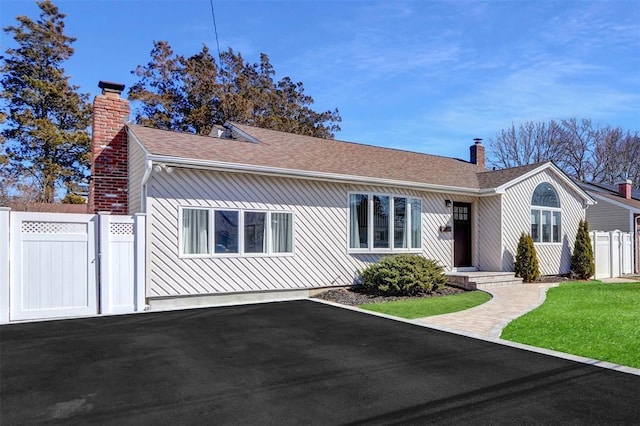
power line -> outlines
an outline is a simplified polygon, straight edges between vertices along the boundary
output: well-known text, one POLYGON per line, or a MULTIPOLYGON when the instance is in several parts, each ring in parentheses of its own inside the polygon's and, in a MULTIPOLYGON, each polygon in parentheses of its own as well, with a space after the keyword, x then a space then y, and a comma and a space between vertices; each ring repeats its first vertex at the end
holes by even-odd
POLYGON ((220 49, 219 40, 217 29, 215 14, 213 2, 213 0, 210 0, 210 4, 212 17, 214 28, 215 38, 217 47, 218 57, 220 63, 220 67, 222 67, 222 62, 220 49))

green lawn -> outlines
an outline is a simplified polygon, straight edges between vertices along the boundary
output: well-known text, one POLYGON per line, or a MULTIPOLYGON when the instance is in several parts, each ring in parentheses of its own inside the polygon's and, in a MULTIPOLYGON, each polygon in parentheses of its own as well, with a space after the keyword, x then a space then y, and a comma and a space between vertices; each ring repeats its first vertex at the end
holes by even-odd
POLYGON ((640 283, 604 284, 598 281, 588 282, 570 282, 548 290, 546 301, 541 306, 510 323, 503 331, 501 338, 530 345, 634 367, 640 368, 640 283))
POLYGON ((489 294, 481 291, 472 291, 453 295, 425 298, 408 299, 399 301, 376 303, 361 305, 362 309, 378 312, 409 319, 424 317, 455 312, 471 308, 486 302, 492 298, 489 294))

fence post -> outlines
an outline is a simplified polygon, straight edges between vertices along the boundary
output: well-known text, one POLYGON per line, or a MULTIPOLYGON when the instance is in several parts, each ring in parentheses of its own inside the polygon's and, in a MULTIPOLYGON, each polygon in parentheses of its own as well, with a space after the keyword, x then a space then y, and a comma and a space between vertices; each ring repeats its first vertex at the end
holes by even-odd
POLYGON ((10 307, 9 303, 10 293, 10 285, 9 281, 10 277, 9 272, 10 263, 9 258, 9 230, 10 208, 6 207, 0 207, 0 324, 9 323, 9 313, 10 307))
POLYGON ((102 314, 111 313, 111 298, 110 261, 110 212, 98 212, 98 216, 99 266, 99 292, 100 296, 99 311, 102 314))
POLYGON ((144 311, 146 303, 146 213, 136 213, 134 216, 134 277, 134 311, 144 311))

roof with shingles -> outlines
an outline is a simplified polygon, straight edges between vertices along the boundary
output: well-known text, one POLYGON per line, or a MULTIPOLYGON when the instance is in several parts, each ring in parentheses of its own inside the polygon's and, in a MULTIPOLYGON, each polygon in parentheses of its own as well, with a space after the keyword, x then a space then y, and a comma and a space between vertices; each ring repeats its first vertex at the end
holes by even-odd
POLYGON ((541 162, 532 164, 497 170, 486 171, 482 171, 477 174, 480 188, 498 188, 548 163, 549 162, 541 162))
POLYGON ((238 139, 228 139, 155 129, 134 124, 128 124, 128 128, 151 155, 177 159, 207 161, 229 165, 261 167, 273 169, 301 171, 322 174, 349 176, 475 190, 497 188, 545 164, 541 163, 493 171, 459 159, 329 139, 311 137, 232 123, 233 127, 259 141, 259 144, 238 139))
POLYGON ((593 194, 624 205, 636 210, 640 210, 640 195, 638 191, 632 189, 632 199, 626 199, 618 193, 616 186, 602 183, 585 182, 577 181, 576 182, 583 190, 593 194))

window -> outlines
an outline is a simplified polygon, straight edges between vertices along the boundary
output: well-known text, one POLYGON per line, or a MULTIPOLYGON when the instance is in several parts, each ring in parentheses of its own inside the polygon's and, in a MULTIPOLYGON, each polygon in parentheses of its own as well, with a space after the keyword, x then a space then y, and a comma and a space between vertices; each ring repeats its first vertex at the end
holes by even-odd
POLYGON ((553 243, 559 243, 561 240, 561 214, 559 198, 555 188, 550 184, 545 182, 538 185, 534 191, 531 202, 531 235, 534 242, 553 243))
POLYGON ((191 254, 195 255, 202 254, 207 254, 209 251, 209 211, 204 209, 184 209, 182 212, 182 250, 184 254, 191 254))
POLYGON ((291 253, 293 250, 293 222, 291 213, 271 213, 271 253, 291 253))
POLYGON ((238 211, 226 211, 222 210, 214 212, 215 220, 215 253, 238 253, 238 231, 238 211))
POLYGON ((368 195, 364 194, 350 194, 350 248, 368 248, 368 199, 368 195))
POLYGON ((214 255, 259 255, 288 254, 293 253, 293 214, 289 212, 252 211, 181 208, 181 254, 189 256, 212 256, 212 245, 214 255))
POLYGON ((265 223, 266 217, 266 213, 262 212, 244 212, 244 249, 245 253, 262 253, 266 252, 266 248, 265 244, 266 238, 265 234, 266 232, 265 223))
POLYGON ((421 200, 406 197, 374 194, 349 194, 349 250, 354 251, 379 251, 383 252, 394 251, 407 251, 421 249, 421 200))

